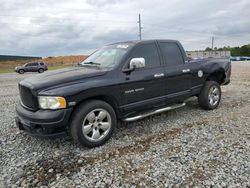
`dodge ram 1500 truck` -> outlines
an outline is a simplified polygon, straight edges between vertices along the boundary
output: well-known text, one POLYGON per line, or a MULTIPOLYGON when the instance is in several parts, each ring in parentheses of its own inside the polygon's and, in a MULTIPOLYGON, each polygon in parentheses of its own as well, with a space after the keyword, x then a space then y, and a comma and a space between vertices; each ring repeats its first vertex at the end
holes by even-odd
POLYGON ((192 61, 188 61, 184 50, 182 46, 178 41, 172 40, 146 40, 144 41, 130 41, 117 43, 105 46, 91 55, 77 66, 49 72, 22 80, 19 84, 19 88, 21 101, 16 108, 17 115, 16 119, 16 123, 19 129, 36 136, 54 136, 63 134, 68 131, 73 139, 78 142, 87 147, 94 147, 102 145, 111 137, 118 120, 127 121, 133 121, 158 113, 181 107, 185 105, 185 100, 193 96, 197 96, 199 105, 204 109, 209 110, 215 109, 219 105, 221 98, 221 90, 220 86, 230 83, 231 65, 229 59, 208 59, 192 61))

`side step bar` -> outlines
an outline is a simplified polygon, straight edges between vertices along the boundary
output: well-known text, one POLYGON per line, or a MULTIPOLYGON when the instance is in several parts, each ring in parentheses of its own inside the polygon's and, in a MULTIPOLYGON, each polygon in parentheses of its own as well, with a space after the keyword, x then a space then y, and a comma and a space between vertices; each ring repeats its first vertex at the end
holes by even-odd
POLYGON ((182 104, 177 104, 170 106, 164 108, 158 109, 154 111, 139 115, 138 116, 130 117, 123 119, 123 121, 130 122, 138 120, 152 115, 160 113, 171 110, 178 108, 183 107, 187 104, 185 103, 180 103, 182 104))

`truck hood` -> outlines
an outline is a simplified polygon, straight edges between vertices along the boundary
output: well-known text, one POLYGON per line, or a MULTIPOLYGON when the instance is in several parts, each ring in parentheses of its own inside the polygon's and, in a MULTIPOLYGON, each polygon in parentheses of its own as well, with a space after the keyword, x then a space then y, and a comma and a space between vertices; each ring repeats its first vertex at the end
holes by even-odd
POLYGON ((30 88, 30 89, 35 90, 46 89, 50 87, 58 87, 58 85, 60 85, 71 82, 84 79, 103 75, 108 71, 107 69, 103 69, 96 67, 82 67, 78 66, 80 67, 72 67, 51 71, 34 76, 32 76, 21 81, 20 84, 30 88))

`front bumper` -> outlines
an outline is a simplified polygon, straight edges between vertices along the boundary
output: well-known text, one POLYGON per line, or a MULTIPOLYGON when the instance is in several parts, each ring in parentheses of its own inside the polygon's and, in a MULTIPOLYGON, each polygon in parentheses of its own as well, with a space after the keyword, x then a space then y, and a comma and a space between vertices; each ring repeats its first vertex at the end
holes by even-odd
POLYGON ((15 117, 17 127, 21 130, 22 130, 31 135, 41 137, 51 137, 58 136, 64 134, 65 134, 65 129, 69 122, 70 117, 72 110, 72 108, 67 109, 53 110, 43 110, 33 111, 29 110, 24 107, 19 103, 16 108, 16 115, 17 113, 16 119, 15 117))

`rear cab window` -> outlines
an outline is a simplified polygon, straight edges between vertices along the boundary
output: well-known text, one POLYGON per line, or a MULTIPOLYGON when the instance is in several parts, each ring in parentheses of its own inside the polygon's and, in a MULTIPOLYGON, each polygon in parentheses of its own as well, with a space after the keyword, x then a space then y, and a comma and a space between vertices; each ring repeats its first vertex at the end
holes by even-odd
POLYGON ((184 61, 182 53, 179 47, 176 43, 172 42, 159 42, 159 45, 162 52, 163 57, 165 64, 165 66, 170 67, 182 65, 184 64, 184 61))

